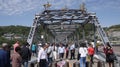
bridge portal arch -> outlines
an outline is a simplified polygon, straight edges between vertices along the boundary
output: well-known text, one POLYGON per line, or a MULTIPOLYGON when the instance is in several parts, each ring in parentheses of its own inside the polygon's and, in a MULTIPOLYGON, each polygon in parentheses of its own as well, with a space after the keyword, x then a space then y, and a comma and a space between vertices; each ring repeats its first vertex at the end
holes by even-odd
POLYGON ((102 28, 95 13, 88 12, 84 6, 83 6, 79 9, 63 9, 65 10, 61 9, 51 10, 46 9, 42 12, 38 14, 35 15, 34 21, 32 26, 31 27, 31 28, 27 41, 31 46, 32 42, 40 41, 45 42, 64 42, 75 41, 79 42, 80 39, 86 40, 87 37, 86 36, 87 33, 90 33, 89 37, 92 36, 93 36, 93 39, 96 40, 96 32, 98 33, 100 38, 104 45, 108 42, 109 42, 109 40, 105 32, 102 28), (88 29, 92 29, 90 30, 86 33, 86 28, 88 25, 88 29), (82 36, 81 38, 79 37, 82 36))

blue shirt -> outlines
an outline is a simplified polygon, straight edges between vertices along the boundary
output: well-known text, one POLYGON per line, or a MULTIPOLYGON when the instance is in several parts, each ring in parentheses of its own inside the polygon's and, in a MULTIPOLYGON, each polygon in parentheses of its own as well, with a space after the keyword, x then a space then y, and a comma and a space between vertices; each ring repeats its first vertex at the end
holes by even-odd
POLYGON ((7 52, 2 49, 0 49, 0 67, 6 67, 7 63, 8 65, 7 60, 8 62, 7 57, 7 52))
POLYGON ((35 51, 36 49, 36 45, 33 44, 32 47, 32 51, 35 51))

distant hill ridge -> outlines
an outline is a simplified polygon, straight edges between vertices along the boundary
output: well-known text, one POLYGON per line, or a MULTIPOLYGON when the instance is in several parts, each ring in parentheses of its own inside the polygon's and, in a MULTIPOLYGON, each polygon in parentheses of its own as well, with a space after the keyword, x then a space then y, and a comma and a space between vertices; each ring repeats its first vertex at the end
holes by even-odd
MULTIPOLYGON (((8 26, 0 26, 0 36, 4 34, 9 33, 19 34, 28 35, 30 30, 30 27, 26 26, 22 26, 18 25, 14 26, 16 25, 12 25, 8 26)), ((120 24, 116 25, 113 25, 109 27, 104 27, 104 29, 106 29, 108 31, 120 31, 120 24)))
POLYGON ((0 36, 4 35, 4 34, 8 33, 12 34, 12 33, 16 34, 20 35, 18 34, 28 35, 29 31, 30 31, 30 27, 17 25, 18 26, 11 25, 9 26, 0 26, 0 36))
POLYGON ((114 25, 109 27, 108 30, 111 31, 120 31, 120 24, 116 25, 114 25))

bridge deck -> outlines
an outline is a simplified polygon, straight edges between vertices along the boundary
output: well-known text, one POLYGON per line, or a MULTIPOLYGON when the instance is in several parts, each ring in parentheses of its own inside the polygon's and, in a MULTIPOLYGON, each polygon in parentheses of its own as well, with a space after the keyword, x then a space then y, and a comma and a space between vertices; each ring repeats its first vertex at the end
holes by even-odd
MULTIPOLYGON (((57 67, 55 65, 56 62, 59 65, 60 64, 62 65, 62 61, 64 62, 65 61, 67 63, 67 65, 65 63, 63 67, 74 67, 74 64, 78 66, 75 66, 75 67, 81 67, 79 66, 79 61, 75 59, 75 60, 69 60, 69 59, 65 59, 61 61, 59 59, 54 61, 53 61, 52 66, 49 67, 57 67)), ((105 58, 99 55, 96 55, 94 56, 94 64, 92 64, 92 67, 109 67, 108 64, 105 62, 105 58)), ((36 60, 38 59, 36 57, 33 57, 31 58, 31 61, 29 61, 29 67, 33 67, 32 65, 34 65, 34 67, 37 67, 37 65, 36 65, 36 60), (31 65, 31 64, 33 64, 31 65)), ((118 63, 114 63, 115 67, 120 67, 120 61, 118 63)), ((91 67, 90 65, 90 62, 87 60, 87 65, 88 67, 91 67)))
MULTIPOLYGON (((105 57, 104 53, 100 52, 100 53, 97 54, 99 55, 95 55, 94 58, 94 64, 91 65, 94 67, 98 67, 98 65, 99 64, 106 64, 103 66, 99 66, 100 67, 108 67, 108 65, 105 61, 105 57), (98 63, 100 60, 102 63, 98 63)), ((120 48, 119 50, 120 46, 113 46, 113 48, 115 52, 118 56, 117 55, 118 61, 119 62, 114 64, 117 65, 114 67, 120 67, 120 52, 119 54, 120 50, 120 48)), ((37 64, 37 57, 32 56, 31 60, 29 62, 29 67, 33 67, 37 67, 36 62, 37 64), (32 66, 32 65, 33 65, 34 66, 32 66)), ((73 67, 73 63, 76 63, 74 62, 79 63, 79 61, 77 60, 75 60, 63 59, 69 63, 69 66, 67 67, 73 67)), ((100 45, 99 50, 100 51, 102 51, 102 47, 100 45)), ((78 56, 76 55, 75 55, 76 57, 78 56)), ((55 61, 52 62, 55 63, 55 61)), ((70 54, 69 57, 70 59, 70 54)), ((13 52, 12 50, 11 52, 13 52)), ((77 52, 76 53, 77 55, 77 52)), ((58 60, 59 60, 59 59, 58 58, 58 60)), ((56 61, 57 61, 57 60, 56 59, 56 61)), ((52 65, 52 67, 53 67, 53 66, 52 65)))

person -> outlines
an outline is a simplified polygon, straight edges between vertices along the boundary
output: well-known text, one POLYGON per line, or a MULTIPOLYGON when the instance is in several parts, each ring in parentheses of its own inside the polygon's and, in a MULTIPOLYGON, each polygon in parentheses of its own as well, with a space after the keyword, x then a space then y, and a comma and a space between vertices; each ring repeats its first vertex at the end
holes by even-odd
POLYGON ((20 54, 21 48, 20 47, 16 47, 15 50, 15 51, 11 56, 12 63, 12 67, 21 67, 22 59, 21 55, 20 54))
POLYGON ((40 49, 41 51, 41 48, 42 44, 40 43, 38 43, 37 47, 37 51, 36 52, 38 57, 38 53, 40 49))
POLYGON ((93 63, 94 63, 93 60, 93 58, 95 51, 93 47, 93 45, 89 44, 88 50, 88 54, 90 57, 90 62, 93 63))
POLYGON ((9 60, 8 56, 7 51, 5 51, 7 45, 6 44, 2 44, 2 46, 0 46, 0 67, 11 67, 7 65, 10 63, 8 62, 9 60))
POLYGON ((77 60, 80 60, 80 56, 81 54, 79 52, 80 45, 78 45, 77 50, 78 54, 77 55, 77 60))
POLYGON ((86 46, 86 44, 84 43, 82 43, 79 49, 80 59, 80 67, 86 67, 86 57, 88 53, 86 46))
POLYGON ((39 42, 37 49, 38 52, 41 48, 42 44, 40 43, 39 42))
POLYGON ((65 47, 66 59, 67 59, 69 54, 69 50, 68 45, 67 43, 65 47))
POLYGON ((10 60, 10 45, 9 45, 6 43, 2 43, 3 46, 5 51, 6 51, 7 55, 7 59, 8 59, 6 67, 11 67, 10 60))
POLYGON ((93 45, 94 50, 95 48, 95 44, 94 40, 92 40, 91 45, 93 45))
POLYGON ((101 44, 101 42, 99 41, 97 41, 96 46, 96 53, 100 52, 99 51, 98 48, 101 44))
POLYGON ((69 59, 75 59, 75 44, 73 42, 72 45, 70 47, 71 54, 71 58, 69 59))
POLYGON ((53 58, 52 47, 50 44, 51 43, 46 44, 48 45, 47 52, 48 62, 49 64, 48 65, 50 66, 53 60, 51 59, 53 58))
POLYGON ((48 57, 47 56, 46 49, 49 47, 45 44, 43 44, 41 50, 39 50, 38 55, 37 61, 38 65, 38 67, 48 67, 48 57))
POLYGON ((15 53, 15 48, 18 47, 20 47, 19 41, 15 41, 17 42, 13 45, 14 51, 15 53))
POLYGON ((58 47, 59 59, 63 59, 65 50, 65 46, 64 48, 63 44, 60 43, 60 46, 58 47))
POLYGON ((57 55, 58 49, 55 43, 53 43, 52 46, 53 56, 53 60, 56 60, 57 59, 57 55))
POLYGON ((28 62, 31 58, 31 52, 29 48, 28 49, 29 44, 26 42, 21 49, 22 62, 22 63, 24 67, 28 67, 28 62))
POLYGON ((109 65, 109 67, 112 67, 114 62, 114 59, 111 59, 110 56, 111 55, 113 54, 113 50, 109 43, 108 44, 107 42, 106 47, 104 47, 104 52, 106 55, 106 61, 109 65))
POLYGON ((34 44, 33 43, 31 48, 32 52, 32 56, 36 56, 36 45, 34 44))

